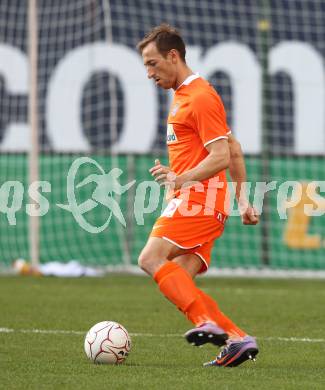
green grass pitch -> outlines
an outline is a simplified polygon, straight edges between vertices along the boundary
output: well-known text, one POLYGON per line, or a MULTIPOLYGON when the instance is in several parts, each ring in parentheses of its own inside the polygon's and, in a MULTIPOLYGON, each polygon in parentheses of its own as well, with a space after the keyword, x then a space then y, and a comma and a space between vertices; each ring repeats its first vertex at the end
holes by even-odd
POLYGON ((103 278, 60 279, 54 278, 0 277, 0 389, 51 389, 55 390, 68 389, 190 389, 325 389, 325 292, 324 281, 223 279, 199 278, 198 285, 218 300, 221 308, 242 327, 257 337, 260 348, 260 353, 256 362, 247 362, 238 368, 203 368, 202 363, 214 357, 217 352, 216 347, 208 346, 197 348, 188 345, 181 335, 192 326, 158 291, 154 283, 147 277, 113 275, 103 278), (104 320, 114 320, 123 324, 132 335, 133 347, 128 360, 120 366, 94 365, 87 360, 83 350, 84 333, 32 333, 32 329, 45 330, 87 331, 93 324, 104 320))

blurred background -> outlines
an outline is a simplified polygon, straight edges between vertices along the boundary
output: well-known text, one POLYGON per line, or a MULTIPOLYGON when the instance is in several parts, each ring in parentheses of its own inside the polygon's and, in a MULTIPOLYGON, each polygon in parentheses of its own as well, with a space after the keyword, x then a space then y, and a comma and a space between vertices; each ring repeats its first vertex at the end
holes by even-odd
MULTIPOLYGON (((223 99, 227 112, 229 126, 240 141, 246 158, 251 201, 259 201, 257 182, 276 182, 264 200, 261 223, 254 227, 243 226, 236 212, 229 218, 224 236, 215 244, 211 265, 220 269, 286 270, 325 271, 325 187, 320 183, 308 188, 310 182, 325 180, 325 2, 321 0, 199 0, 56 0, 32 0, 24 2, 17 0, 0 0, 0 265, 6 269, 17 257, 38 262, 77 260, 83 264, 101 266, 130 266, 135 264, 155 219, 161 212, 163 193, 159 195, 159 208, 149 213, 150 191, 137 198, 137 185, 150 178, 148 171, 157 157, 166 162, 166 123, 171 93, 159 90, 148 80, 135 44, 154 26, 166 21, 179 29, 187 45, 187 61, 190 67, 211 82, 223 99), (136 185, 122 195, 111 194, 120 206, 126 221, 126 229, 114 217, 102 232, 94 234, 82 228, 71 213, 56 204, 67 204, 67 176, 73 160, 84 155, 94 159, 107 174, 113 167, 121 169, 120 183, 125 184, 136 179, 136 185), (41 189, 45 213, 38 218, 27 215, 30 184, 36 180, 48 181, 51 188, 41 189), (307 216, 303 211, 307 203, 319 211, 317 216, 307 216), (135 212, 148 207, 141 220, 135 218, 135 212)), ((111 211, 99 203, 83 216, 90 225, 100 227, 108 220, 111 211)), ((79 183, 90 174, 104 173, 93 163, 84 163, 78 170, 75 183, 79 183)), ((75 190, 78 205, 90 198, 97 185, 93 182, 75 190)))

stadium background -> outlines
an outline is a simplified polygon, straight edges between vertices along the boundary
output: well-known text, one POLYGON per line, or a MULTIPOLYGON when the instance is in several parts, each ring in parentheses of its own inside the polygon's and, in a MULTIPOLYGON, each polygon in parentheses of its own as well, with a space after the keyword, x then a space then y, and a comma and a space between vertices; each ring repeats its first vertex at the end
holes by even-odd
MULTIPOLYGON (((260 141, 253 140, 260 148, 250 149, 245 138, 241 139, 246 154, 248 175, 251 182, 297 180, 302 182, 325 180, 324 105, 320 122, 321 131, 316 136, 316 147, 296 148, 297 110, 294 104, 297 93, 296 85, 287 72, 280 71, 271 76, 268 70, 270 49, 283 41, 306 43, 322 61, 322 73, 316 88, 324 92, 325 22, 325 2, 315 0, 257 1, 181 1, 112 1, 108 2, 75 0, 67 2, 38 1, 39 45, 38 77, 40 166, 40 179, 51 182, 52 192, 45 195, 50 203, 49 213, 40 218, 40 258, 42 262, 75 259, 87 264, 102 265, 135 264, 137 256, 159 211, 145 216, 143 227, 136 224, 133 207, 135 193, 131 190, 118 199, 127 221, 127 229, 122 228, 114 219, 104 232, 97 234, 88 233, 79 227, 71 214, 57 207, 56 203, 66 203, 66 180, 68 169, 76 157, 87 155, 99 162, 106 172, 116 166, 123 170, 122 182, 149 180, 148 169, 156 156, 165 157, 165 120, 168 110, 169 95, 162 91, 155 91, 156 103, 146 100, 146 96, 139 96, 135 111, 144 112, 143 107, 157 107, 154 136, 149 146, 144 150, 146 128, 143 123, 131 123, 131 129, 140 137, 128 141, 125 149, 113 147, 121 136, 129 108, 124 84, 116 74, 104 70, 93 72, 83 89, 80 110, 83 137, 88 141, 88 149, 64 147, 64 136, 54 142, 53 133, 59 130, 59 123, 67 123, 64 133, 68 142, 70 127, 68 120, 70 106, 59 116, 49 119, 49 84, 61 60, 75 49, 92 43, 117 44, 130 49, 136 56, 135 45, 148 29, 162 22, 168 22, 181 30, 187 45, 200 48, 202 57, 215 45, 227 42, 241 43, 253 52, 261 70, 260 119, 260 141)), ((242 227, 238 217, 230 217, 225 235, 214 248, 212 265, 220 267, 264 267, 292 269, 325 269, 325 229, 324 216, 311 218, 307 223, 309 240, 294 242, 288 238, 288 221, 279 219, 276 194, 274 190, 266 199, 261 225, 254 227, 242 227)), ((5 214, 0 212, 0 262, 7 266, 16 258, 29 259, 29 225, 24 205, 28 202, 28 144, 25 137, 17 135, 13 141, 7 138, 9 125, 19 123, 22 134, 28 130, 28 90, 10 89, 10 76, 16 80, 22 76, 12 64, 6 52, 2 51, 0 74, 0 181, 21 180, 25 189, 22 208, 16 213, 16 225, 10 225, 5 214)), ((0 7, 0 48, 14 48, 27 57, 28 49, 27 8, 18 1, 2 1, 0 7)), ((230 127, 234 127, 235 116, 234 85, 227 70, 218 70, 209 74, 209 79, 221 95, 226 105, 230 127)), ((106 207, 99 205, 86 216, 93 225, 102 225, 108 216, 106 207)), ((79 202, 90 198, 95 186, 88 185, 77 193, 79 202)), ((81 180, 94 171, 94 167, 86 166, 78 172, 81 180)), ((87 54, 90 64, 94 59, 93 50, 90 46, 87 54)), ((313 107, 321 103, 316 98, 308 103, 313 107)), ((303 81, 315 89, 314 79, 303 81)), ((305 133, 314 135, 316 129, 306 128, 305 133)), ((1 192, 1 203, 6 202, 5 193, 1 192)), ((63 100, 67 92, 61 82, 63 100)), ((73 70, 66 76, 73 80, 73 70)), ((320 119, 310 117, 311 124, 320 119)), ((247 90, 248 100, 252 91, 247 90)))

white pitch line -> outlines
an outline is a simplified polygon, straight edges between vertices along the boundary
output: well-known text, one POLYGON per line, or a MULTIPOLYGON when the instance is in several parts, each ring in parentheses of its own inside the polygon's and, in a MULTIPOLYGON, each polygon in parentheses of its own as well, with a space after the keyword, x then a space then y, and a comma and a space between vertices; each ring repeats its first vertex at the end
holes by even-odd
POLYGON ((300 342, 319 343, 325 343, 325 339, 318 338, 320 339, 303 338, 289 337, 290 338, 284 337, 257 337, 257 339, 267 341, 279 341, 296 342, 300 342))
MULTIPOLYGON (((88 332, 85 331, 65 330, 58 330, 36 329, 15 329, 11 328, 1 327, 0 329, 0 333, 16 333, 39 334, 65 334, 84 335, 88 332)), ((269 341, 299 342, 316 343, 325 343, 325 339, 319 338, 315 339, 311 338, 284 337, 283 337, 257 337, 258 340, 269 341)), ((153 337, 151 338, 157 337, 161 338, 162 337, 166 338, 182 337, 182 334, 163 334, 141 333, 130 333, 130 336, 135 337, 153 337)))
POLYGON ((73 334, 80 335, 85 334, 87 333, 82 331, 66 330, 56 330, 36 329, 20 329, 4 328, 0 328, 0 333, 30 333, 49 334, 73 334))

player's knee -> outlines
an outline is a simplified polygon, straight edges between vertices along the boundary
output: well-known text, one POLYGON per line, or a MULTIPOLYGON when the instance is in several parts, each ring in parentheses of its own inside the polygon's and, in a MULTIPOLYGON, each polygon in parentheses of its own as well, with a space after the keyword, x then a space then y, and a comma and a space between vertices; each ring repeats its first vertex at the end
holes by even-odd
POLYGON ((148 252, 142 251, 138 259, 138 264, 141 269, 146 272, 149 273, 150 266, 152 262, 151 256, 149 256, 148 252))
POLYGON ((163 259, 153 252, 147 251, 148 250, 143 250, 140 255, 138 259, 138 264, 142 270, 143 270, 150 275, 153 276, 156 271, 158 270, 161 265, 162 262, 164 262, 164 259, 163 259))

